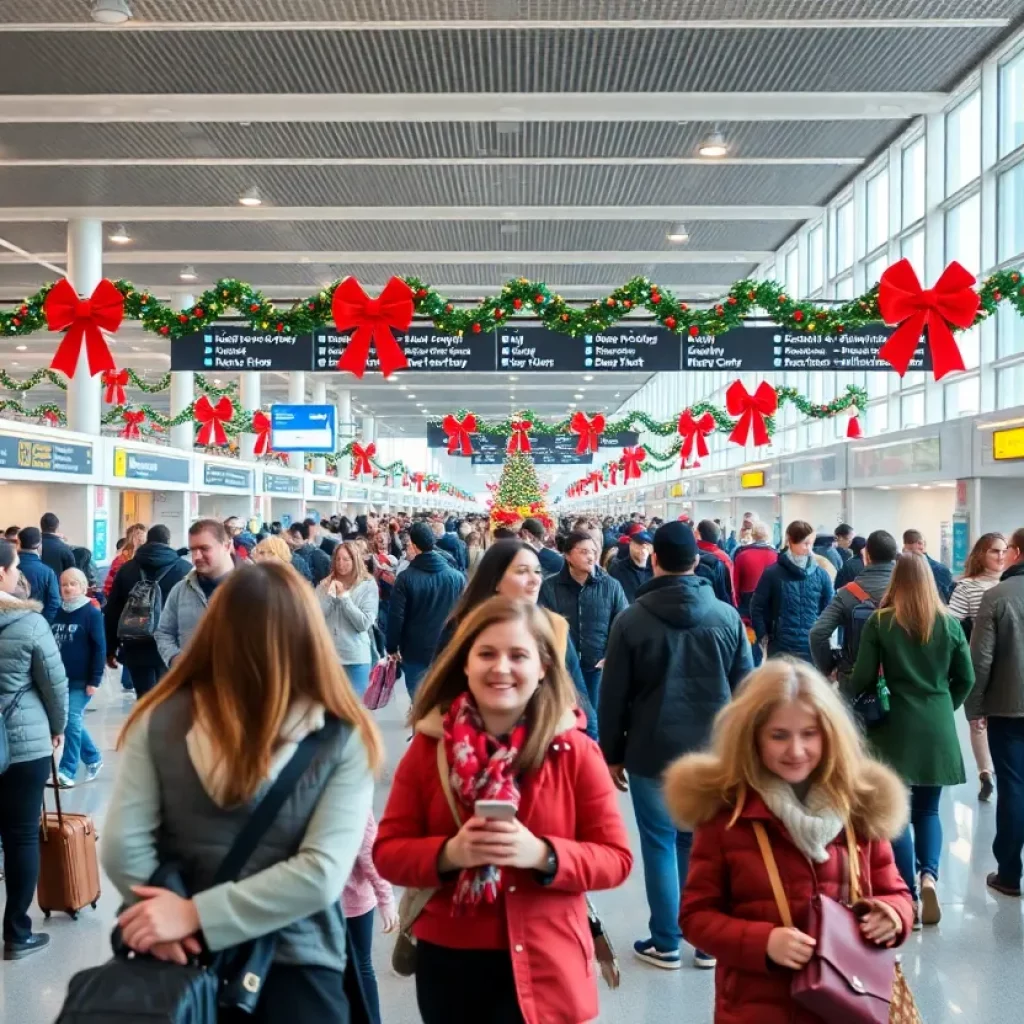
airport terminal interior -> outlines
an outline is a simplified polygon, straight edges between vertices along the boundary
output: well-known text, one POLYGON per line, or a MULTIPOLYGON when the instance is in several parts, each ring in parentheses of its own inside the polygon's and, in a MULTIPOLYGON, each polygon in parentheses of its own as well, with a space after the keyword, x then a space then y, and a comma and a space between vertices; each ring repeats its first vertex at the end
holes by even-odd
MULTIPOLYGON (((927 553, 959 579, 980 535, 1024 528, 1024 0, 0 0, 0 529, 55 513, 68 544, 88 549, 102 579, 132 523, 167 525, 172 548, 185 548, 194 520, 239 518, 252 530, 365 515, 489 516, 491 530, 529 517, 717 521, 726 537, 757 519, 777 547, 794 519, 827 536, 845 522, 857 533, 919 531, 927 553)), ((966 717, 955 717, 968 781, 942 792, 941 923, 909 936, 901 960, 925 1024, 1014 1024, 1024 1004, 1024 909, 988 887, 997 803, 980 801, 966 717)), ((664 972, 632 956, 649 923, 637 828, 629 796, 619 798, 636 861, 625 885, 592 897, 622 964, 619 990, 600 985, 600 1018, 609 1024, 713 1021, 715 973, 690 966, 664 972)), ((0 1022, 52 1024, 74 973, 103 961, 120 900, 106 878, 97 908, 31 920, 53 942, 38 957, 0 965, 0 1022)), ((118 763, 117 734, 134 701, 111 668, 84 719, 106 763, 101 776, 63 793, 64 808, 91 815, 101 836, 118 763)), ((383 1024, 420 1021, 413 982, 390 971, 391 935, 373 938, 383 1024)), ((406 693, 375 714, 388 752, 373 804, 379 818, 408 738, 406 693)))

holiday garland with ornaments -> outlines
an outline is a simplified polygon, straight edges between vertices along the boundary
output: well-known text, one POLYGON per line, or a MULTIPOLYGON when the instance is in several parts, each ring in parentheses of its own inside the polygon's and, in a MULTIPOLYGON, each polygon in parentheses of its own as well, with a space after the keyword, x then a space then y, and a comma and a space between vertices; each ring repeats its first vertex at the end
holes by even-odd
POLYGON ((530 517, 540 520, 547 529, 553 529, 554 521, 546 506, 543 488, 538 479, 532 457, 525 451, 512 451, 506 457, 498 483, 489 502, 492 528, 515 525, 530 517))

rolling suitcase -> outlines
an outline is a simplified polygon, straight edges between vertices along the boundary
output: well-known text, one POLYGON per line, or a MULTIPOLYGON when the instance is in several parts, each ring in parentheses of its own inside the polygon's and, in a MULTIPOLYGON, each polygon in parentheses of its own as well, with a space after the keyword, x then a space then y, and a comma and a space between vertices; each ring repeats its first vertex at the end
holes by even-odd
POLYGON ((39 907, 48 919, 54 910, 64 911, 73 919, 77 919, 78 912, 88 904, 95 909, 100 895, 100 884, 97 855, 97 836, 91 816, 81 814, 62 813, 59 786, 57 782, 56 761, 52 758, 53 783, 56 801, 56 813, 47 812, 44 804, 40 827, 40 868, 37 895, 39 907))

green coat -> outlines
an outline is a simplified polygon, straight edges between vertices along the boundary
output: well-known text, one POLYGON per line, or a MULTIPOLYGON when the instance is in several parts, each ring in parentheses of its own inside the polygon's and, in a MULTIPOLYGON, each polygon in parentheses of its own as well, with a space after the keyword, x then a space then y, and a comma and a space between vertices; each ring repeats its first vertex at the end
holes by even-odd
POLYGON ((967 781, 953 714, 974 687, 975 678, 969 647, 959 622, 950 615, 940 614, 928 643, 923 646, 896 623, 888 609, 873 614, 864 627, 857 658, 846 692, 851 698, 875 685, 880 665, 890 691, 890 714, 867 732, 869 744, 876 756, 890 765, 908 785, 943 786, 963 783, 967 781))

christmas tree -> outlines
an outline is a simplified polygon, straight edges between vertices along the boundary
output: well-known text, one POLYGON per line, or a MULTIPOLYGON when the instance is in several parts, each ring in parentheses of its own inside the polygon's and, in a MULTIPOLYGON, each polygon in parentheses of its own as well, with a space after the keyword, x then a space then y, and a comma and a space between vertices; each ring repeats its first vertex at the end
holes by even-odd
POLYGON ((547 511, 542 491, 531 456, 524 452, 513 452, 506 456, 501 476, 494 497, 491 512, 492 527, 510 526, 530 517, 538 518, 548 526, 552 526, 552 519, 547 511))

